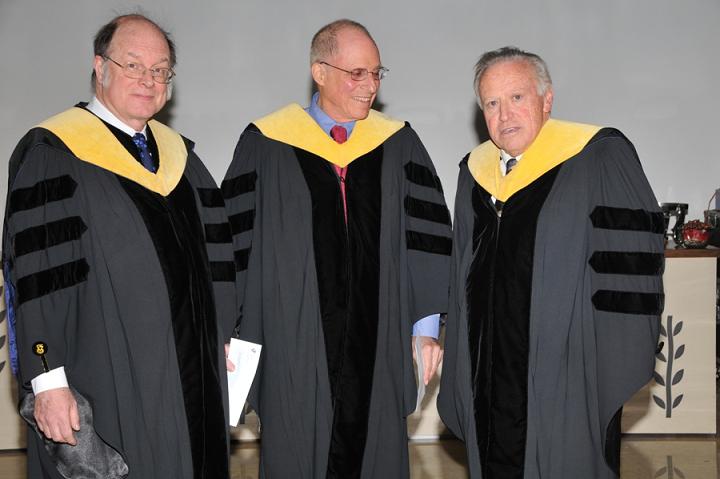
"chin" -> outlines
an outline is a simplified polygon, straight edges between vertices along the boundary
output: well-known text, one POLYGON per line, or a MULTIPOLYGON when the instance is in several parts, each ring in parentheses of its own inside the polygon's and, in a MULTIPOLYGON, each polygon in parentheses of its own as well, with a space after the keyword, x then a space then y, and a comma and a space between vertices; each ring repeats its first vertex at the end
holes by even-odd
POLYGON ((367 118, 369 114, 370 108, 369 108, 358 111, 352 116, 357 120, 363 120, 367 118))

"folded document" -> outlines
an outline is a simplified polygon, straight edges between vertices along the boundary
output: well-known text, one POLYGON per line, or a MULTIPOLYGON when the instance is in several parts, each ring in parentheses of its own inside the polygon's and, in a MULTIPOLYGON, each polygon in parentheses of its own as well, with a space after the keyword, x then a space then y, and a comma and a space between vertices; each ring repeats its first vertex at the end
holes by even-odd
POLYGON ((237 426, 246 401, 247 397, 258 367, 262 345, 250 342, 232 338, 230 344, 228 355, 228 359, 235 365, 235 371, 228 373, 229 409, 229 422, 230 426, 237 426))

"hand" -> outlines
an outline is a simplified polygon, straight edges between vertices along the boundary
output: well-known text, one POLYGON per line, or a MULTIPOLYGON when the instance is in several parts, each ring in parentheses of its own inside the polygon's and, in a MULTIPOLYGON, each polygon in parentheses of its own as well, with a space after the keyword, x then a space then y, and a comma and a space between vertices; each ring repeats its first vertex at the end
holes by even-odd
MULTIPOLYGON (((421 344, 422 357, 424 368, 424 374, 423 381, 426 386, 429 382, 435 374, 443 357, 443 352, 439 343, 435 338, 427 336, 419 336, 417 337, 421 344)), ((416 358, 414 343, 412 345, 413 357, 417 362, 418 358, 416 358)), ((413 336, 413 341, 416 339, 413 336)))
POLYGON ((76 400, 68 386, 44 391, 37 394, 35 398, 34 415, 38 428, 47 438, 59 443, 65 443, 75 446, 77 443, 73 432, 80 430, 80 422, 76 400))
POLYGON ((227 342, 224 346, 225 350, 226 366, 227 372, 231 372, 235 371, 235 366, 233 362, 228 359, 229 349, 229 345, 227 342))

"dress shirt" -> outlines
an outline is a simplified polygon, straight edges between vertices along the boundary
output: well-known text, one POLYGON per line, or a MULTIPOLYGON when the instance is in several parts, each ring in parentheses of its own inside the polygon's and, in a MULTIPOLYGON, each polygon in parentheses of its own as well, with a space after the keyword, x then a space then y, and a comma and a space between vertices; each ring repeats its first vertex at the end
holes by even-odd
POLYGON ((136 131, 131 127, 125 124, 119 119, 104 105, 98 100, 96 96, 94 96, 85 108, 107 123, 119 129, 127 134, 131 137, 138 133, 142 133, 147 139, 146 128, 147 130, 147 125, 140 131, 136 131))

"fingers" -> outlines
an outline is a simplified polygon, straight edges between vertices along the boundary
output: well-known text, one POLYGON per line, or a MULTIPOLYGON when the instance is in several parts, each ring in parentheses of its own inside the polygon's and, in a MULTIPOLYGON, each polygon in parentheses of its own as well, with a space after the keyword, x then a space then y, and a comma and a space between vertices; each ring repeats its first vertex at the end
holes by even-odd
POLYGON ((71 404, 70 413, 70 425, 73 431, 80 431, 80 419, 76 400, 71 404))
POLYGON ((235 371, 235 366, 233 362, 229 359, 228 358, 230 345, 227 342, 224 346, 225 348, 226 368, 228 372, 232 372, 235 371))
POLYGON ((232 372, 235 371, 235 366, 233 362, 226 358, 226 368, 228 372, 232 372))
POLYGON ((73 431, 78 431, 80 428, 79 416, 76 402, 69 388, 58 388, 39 393, 36 397, 34 414, 38 428, 47 438, 59 443, 67 443, 71 445, 76 445, 76 440, 73 431))
MULTIPOLYGON (((426 386, 430 381, 437 371, 440 363, 443 357, 443 351, 439 343, 435 338, 427 336, 419 336, 417 337, 412 337, 413 341, 418 340, 421 342, 421 351, 423 364, 424 368, 423 381, 426 386)), ((413 358, 417 363, 418 359, 416 356, 415 347, 413 342, 412 349, 413 358)))
POLYGON ((424 375, 423 379, 426 386, 430 381, 437 371, 442 355, 442 350, 439 343, 434 338, 428 337, 422 337, 423 342, 422 349, 424 368, 424 375))
POLYGON ((437 370, 440 346, 435 342, 428 342, 423 347, 423 353, 425 366, 424 379, 425 386, 426 384, 427 386, 437 370))

